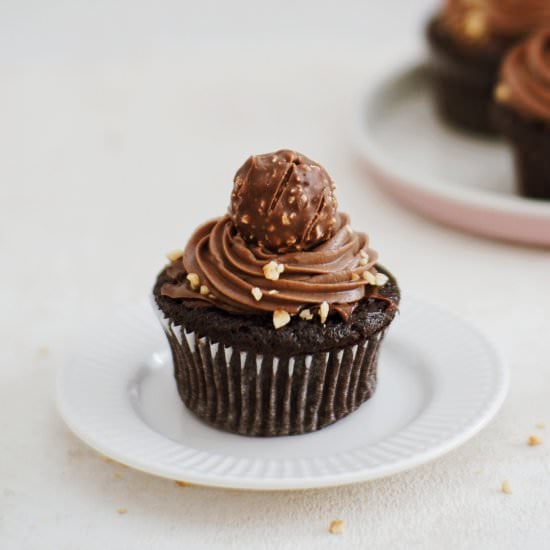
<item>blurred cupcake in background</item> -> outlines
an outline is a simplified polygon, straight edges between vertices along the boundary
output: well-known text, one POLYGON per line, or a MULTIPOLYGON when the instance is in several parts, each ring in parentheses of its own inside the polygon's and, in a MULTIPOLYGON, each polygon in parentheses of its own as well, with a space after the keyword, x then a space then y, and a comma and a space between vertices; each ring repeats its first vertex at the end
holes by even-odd
POLYGON ((426 31, 431 50, 431 68, 436 106, 443 119, 455 127, 482 134, 492 134, 496 132, 492 117, 493 93, 502 60, 511 48, 537 28, 550 24, 550 0, 447 0, 440 11, 430 22, 426 31))
POLYGON ((495 90, 495 123, 514 149, 519 192, 525 196, 540 199, 550 199, 550 26, 537 32, 509 52, 503 63, 498 84, 495 90))

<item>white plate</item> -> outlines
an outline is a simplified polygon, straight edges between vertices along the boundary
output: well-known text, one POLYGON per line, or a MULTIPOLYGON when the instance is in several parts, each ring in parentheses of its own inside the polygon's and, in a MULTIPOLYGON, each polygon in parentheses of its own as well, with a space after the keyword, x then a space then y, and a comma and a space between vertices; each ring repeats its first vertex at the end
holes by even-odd
POLYGON ((515 194, 515 177, 511 151, 505 143, 496 139, 481 138, 454 130, 442 123, 433 109, 428 71, 423 64, 403 66, 373 84, 363 99, 358 117, 357 147, 381 185, 402 203, 440 222, 482 235, 522 243, 550 246, 550 202, 528 199, 515 194))
POLYGON ((508 381, 507 371, 497 353, 479 333, 466 323, 434 307, 409 301, 402 304, 402 313, 392 326, 382 351, 379 367, 379 385, 374 397, 352 415, 317 433, 264 439, 228 434, 209 427, 190 414, 179 399, 173 379, 171 361, 164 335, 156 317, 147 305, 122 311, 87 333, 73 359, 59 372, 57 394, 59 410, 69 427, 90 446, 115 460, 151 474, 211 486, 268 490, 323 487, 357 482, 393 474, 435 459, 463 443, 486 425, 499 408, 506 394, 508 381))

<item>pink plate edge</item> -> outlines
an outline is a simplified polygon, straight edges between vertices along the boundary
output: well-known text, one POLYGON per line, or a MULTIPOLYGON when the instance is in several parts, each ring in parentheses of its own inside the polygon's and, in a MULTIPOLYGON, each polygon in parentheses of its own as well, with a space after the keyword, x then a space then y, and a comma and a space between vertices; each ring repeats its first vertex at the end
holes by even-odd
POLYGON ((360 99, 359 119, 356 125, 358 152, 368 171, 379 186, 403 205, 440 223, 477 235, 519 244, 525 244, 543 247, 550 247, 550 205, 518 197, 505 197, 495 196, 488 192, 469 189, 462 189, 449 182, 438 182, 438 186, 424 180, 420 174, 413 174, 411 178, 403 175, 411 170, 391 161, 391 152, 387 153, 378 146, 376 139, 369 135, 366 126, 366 117, 381 93, 390 86, 395 86, 410 73, 411 76, 423 68, 422 62, 401 65, 375 82, 370 87, 366 97, 360 99))

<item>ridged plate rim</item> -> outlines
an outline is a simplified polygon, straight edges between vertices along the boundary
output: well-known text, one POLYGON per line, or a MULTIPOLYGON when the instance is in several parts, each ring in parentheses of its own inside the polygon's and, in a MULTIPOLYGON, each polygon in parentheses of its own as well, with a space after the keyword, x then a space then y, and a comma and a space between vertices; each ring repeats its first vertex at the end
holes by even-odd
POLYGON ((145 355, 166 347, 160 325, 148 303, 124 308, 86 332, 86 338, 79 343, 71 359, 59 370, 57 380, 57 403, 60 414, 70 429, 88 445, 111 459, 150 474, 200 485, 247 490, 288 490, 327 487, 355 483, 396 474, 436 459, 461 445, 481 430, 493 418, 505 399, 509 381, 508 369, 500 354, 473 326, 440 308, 409 299, 404 301, 400 318, 390 330, 388 338, 413 341, 430 356, 433 365, 449 360, 451 354, 462 354, 462 360, 468 363, 458 380, 471 376, 462 387, 453 377, 458 373, 441 368, 438 376, 448 377, 447 383, 435 388, 435 394, 428 408, 406 427, 368 448, 359 447, 344 453, 308 458, 283 459, 235 457, 187 447, 156 432, 139 417, 128 396, 130 383, 139 364, 146 360, 145 355), (136 367, 116 368, 122 363, 136 367))

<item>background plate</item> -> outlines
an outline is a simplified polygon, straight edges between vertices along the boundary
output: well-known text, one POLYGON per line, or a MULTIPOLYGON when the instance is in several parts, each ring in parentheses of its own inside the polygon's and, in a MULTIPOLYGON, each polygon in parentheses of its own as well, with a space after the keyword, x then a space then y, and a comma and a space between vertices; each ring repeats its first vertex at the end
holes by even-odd
POLYGON ((505 143, 496 139, 481 138, 454 130, 442 123, 433 109, 428 71, 425 65, 417 64, 398 69, 376 82, 369 90, 358 115, 357 147, 380 185, 406 206, 441 222, 477 234, 527 244, 550 246, 550 202, 524 198, 515 194, 515 177, 511 151, 505 143))
POLYGON ((58 377, 58 407, 68 426, 89 445, 113 459, 143 471, 165 477, 199 484, 235 488, 279 490, 320 487, 351 483, 386 476, 427 462, 455 448, 480 430, 495 414, 505 397, 508 381, 507 371, 499 357, 483 337, 468 324, 436 308, 419 303, 406 301, 383 346, 379 369, 379 385, 375 396, 352 415, 317 433, 265 439, 228 434, 209 427, 190 414, 180 401, 172 377, 172 364, 160 324, 148 305, 122 310, 87 334, 73 359, 60 370, 58 377))

